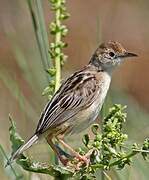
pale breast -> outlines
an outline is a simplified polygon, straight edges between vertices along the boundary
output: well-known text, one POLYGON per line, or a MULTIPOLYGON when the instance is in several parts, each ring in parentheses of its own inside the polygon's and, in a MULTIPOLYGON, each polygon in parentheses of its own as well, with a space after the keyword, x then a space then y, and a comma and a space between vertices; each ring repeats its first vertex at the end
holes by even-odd
POLYGON ((103 71, 102 79, 100 76, 99 87, 99 91, 97 93, 95 100, 92 104, 91 106, 86 109, 81 111, 77 114, 71 119, 72 127, 73 127, 71 133, 71 134, 75 133, 79 133, 81 131, 85 129, 95 121, 101 109, 105 99, 107 92, 108 91, 111 79, 111 77, 108 73, 104 72, 103 71))

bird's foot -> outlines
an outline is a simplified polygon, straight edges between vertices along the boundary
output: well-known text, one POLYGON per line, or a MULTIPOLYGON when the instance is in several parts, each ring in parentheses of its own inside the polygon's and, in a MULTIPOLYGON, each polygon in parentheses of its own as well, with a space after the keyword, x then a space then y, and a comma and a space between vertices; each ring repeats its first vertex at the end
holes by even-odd
POLYGON ((89 158, 85 157, 87 156, 82 156, 79 154, 76 156, 74 157, 81 162, 84 162, 87 166, 89 162, 89 158))
POLYGON ((76 168, 74 169, 79 170, 83 164, 84 165, 87 167, 88 167, 90 163, 90 157, 93 151, 94 150, 92 150, 88 151, 85 155, 81 156, 79 153, 79 156, 75 156, 76 159, 80 161, 78 163, 77 161, 76 168))
POLYGON ((84 156, 78 155, 80 156, 75 156, 76 163, 75 161, 74 166, 74 167, 76 171, 80 170, 81 167, 84 166, 88 167, 90 162, 90 158, 86 157, 84 154, 84 156))

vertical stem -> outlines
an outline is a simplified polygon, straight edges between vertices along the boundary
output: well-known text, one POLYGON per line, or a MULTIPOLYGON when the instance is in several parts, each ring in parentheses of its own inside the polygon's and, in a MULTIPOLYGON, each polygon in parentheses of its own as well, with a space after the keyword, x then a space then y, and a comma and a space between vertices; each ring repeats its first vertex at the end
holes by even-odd
MULTIPOLYGON (((105 104, 102 108, 101 116, 102 120, 101 125, 101 131, 103 135, 103 127, 105 114, 105 106, 106 106, 105 104)), ((105 180, 105 176, 103 168, 101 168, 101 180, 105 180)), ((103 144, 102 145, 101 153, 103 154, 104 153, 103 144)))
MULTIPOLYGON (((55 51, 57 55, 56 54, 55 61, 56 74, 55 81, 55 92, 59 89, 60 85, 61 77, 61 64, 60 59, 61 49, 60 47, 56 47, 55 51)), ((60 17, 61 13, 61 12, 60 8, 58 8, 57 9, 55 13, 56 19, 55 18, 56 24, 59 28, 61 25, 60 17)), ((61 43, 62 34, 61 36, 61 31, 60 31, 56 33, 55 40, 55 44, 57 45, 60 41, 61 43)), ((57 1, 57 6, 59 7, 61 6, 61 0, 57 1)))
MULTIPOLYGON (((48 51, 49 47, 48 40, 48 36, 46 31, 44 19, 43 15, 42 2, 39 0, 28 0, 28 5, 32 20, 35 34, 39 51, 39 52, 41 56, 41 60, 44 70, 48 69, 49 66, 52 65, 50 57, 48 51)), ((47 83, 49 82, 50 78, 46 72, 47 83)))
MULTIPOLYGON (((9 160, 6 153, 5 152, 2 146, 0 144, 0 150, 4 156, 7 161, 9 160)), ((16 178, 17 180, 19 176, 17 174, 15 170, 11 164, 10 165, 11 169, 13 173, 16 178)))
MULTIPOLYGON (((61 36, 61 32, 60 30, 56 33, 55 38, 55 43, 56 47, 55 51, 56 55, 55 60, 55 67, 56 71, 55 78, 55 92, 59 89, 61 80, 61 64, 60 60, 61 62, 60 56, 61 52, 61 48, 58 46, 57 46, 60 41, 61 43, 62 34, 61 36)), ((60 15, 61 17, 61 12, 60 8, 57 8, 55 12, 55 22, 57 27, 60 27, 61 26, 60 15)), ((58 0, 57 2, 57 6, 60 7, 61 5, 61 0, 58 0)), ((55 158, 55 163, 58 164, 58 160, 56 155, 55 158)), ((57 179, 55 176, 55 180, 57 179)))
MULTIPOLYGON (((67 12, 66 13, 65 0, 50 0, 52 8, 55 14, 55 18, 54 22, 51 23, 50 30, 52 35, 54 35, 54 43, 51 43, 50 46, 51 57, 53 58, 55 67, 54 67, 56 71, 55 76, 55 85, 54 89, 55 93, 59 88, 61 83, 61 65, 65 58, 64 54, 62 51, 65 46, 65 44, 66 43, 62 42, 62 37, 66 36, 67 32, 67 28, 63 25, 62 24, 62 20, 65 20, 69 16, 67 12)), ((55 159, 55 163, 58 164, 58 161, 56 156, 55 159)), ((60 175, 58 178, 60 179, 60 175)))

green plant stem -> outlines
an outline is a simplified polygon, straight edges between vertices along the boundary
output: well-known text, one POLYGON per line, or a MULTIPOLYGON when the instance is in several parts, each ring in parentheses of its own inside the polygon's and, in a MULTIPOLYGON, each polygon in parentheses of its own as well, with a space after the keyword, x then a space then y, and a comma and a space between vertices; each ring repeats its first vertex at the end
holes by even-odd
MULTIPOLYGON (((101 129, 102 135, 104 131, 103 127, 104 123, 105 112, 106 108, 105 106, 104 106, 103 105, 101 117, 102 118, 101 129)), ((105 180, 104 167, 101 169, 101 180, 105 180)), ((102 155, 104 152, 103 147, 103 143, 102 146, 102 150, 101 148, 102 155)))
POLYGON ((116 161, 110 164, 109 167, 111 167, 117 165, 124 159, 128 159, 134 156, 138 153, 140 152, 137 151, 133 151, 131 152, 128 154, 126 154, 128 155, 124 157, 119 159, 119 160, 116 161))
MULTIPOLYGON (((48 40, 48 36, 46 31, 45 24, 43 16, 42 4, 41 1, 37 0, 31 1, 33 0, 28 0, 27 3, 28 1, 29 10, 32 18, 33 24, 34 29, 37 42, 38 48, 39 48, 39 52, 41 56, 41 60, 44 70, 48 69, 49 66, 52 65, 52 60, 51 62, 50 57, 48 51, 49 47, 48 40)), ((46 72, 46 77, 48 82, 50 79, 50 78, 46 72)))
MULTIPOLYGON (((1 144, 0 146, 0 150, 7 161, 8 161, 8 159, 7 155, 4 150, 1 144)), ((15 170, 12 166, 10 163, 10 166, 13 173, 17 180, 18 176, 15 170)))
MULTIPOLYGON (((55 51, 57 55, 55 58, 55 66, 56 70, 55 83, 55 92, 59 89, 61 80, 61 66, 60 59, 61 49, 60 47, 56 47, 55 51)), ((59 28, 61 26, 60 15, 61 15, 61 11, 58 7, 55 13, 56 19, 56 24, 59 28)), ((62 36, 61 31, 60 31, 56 33, 55 40, 55 44, 57 45, 61 40, 62 36)), ((59 0, 58 2, 57 0, 57 4, 60 8, 61 4, 61 0, 59 0)))
POLYGON ((149 153, 149 151, 148 150, 144 150, 140 149, 142 150, 134 150, 134 152, 142 152, 149 153))

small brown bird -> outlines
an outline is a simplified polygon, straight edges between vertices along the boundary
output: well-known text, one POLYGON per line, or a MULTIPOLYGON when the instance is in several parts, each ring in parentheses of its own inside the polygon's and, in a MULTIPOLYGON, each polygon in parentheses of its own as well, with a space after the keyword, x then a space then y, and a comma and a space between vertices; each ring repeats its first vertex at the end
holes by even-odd
POLYGON ((46 106, 42 113, 36 130, 32 137, 23 145, 15 152, 12 155, 7 164, 8 165, 18 158, 20 154, 30 147, 36 142, 43 137, 45 137, 48 143, 58 156, 61 162, 66 165, 67 161, 60 154, 58 150, 52 141, 54 137, 65 147, 74 154, 77 159, 81 160, 86 162, 86 157, 81 156, 81 155, 72 149, 69 145, 64 142, 63 138, 65 135, 77 133, 81 131, 86 128, 95 121, 100 111, 103 104, 110 85, 112 73, 115 68, 124 61, 125 58, 137 56, 136 54, 128 52, 124 49, 120 43, 110 41, 110 42, 102 44, 99 46, 91 58, 89 64, 79 71, 76 72, 67 79, 61 86, 50 101, 46 106))

